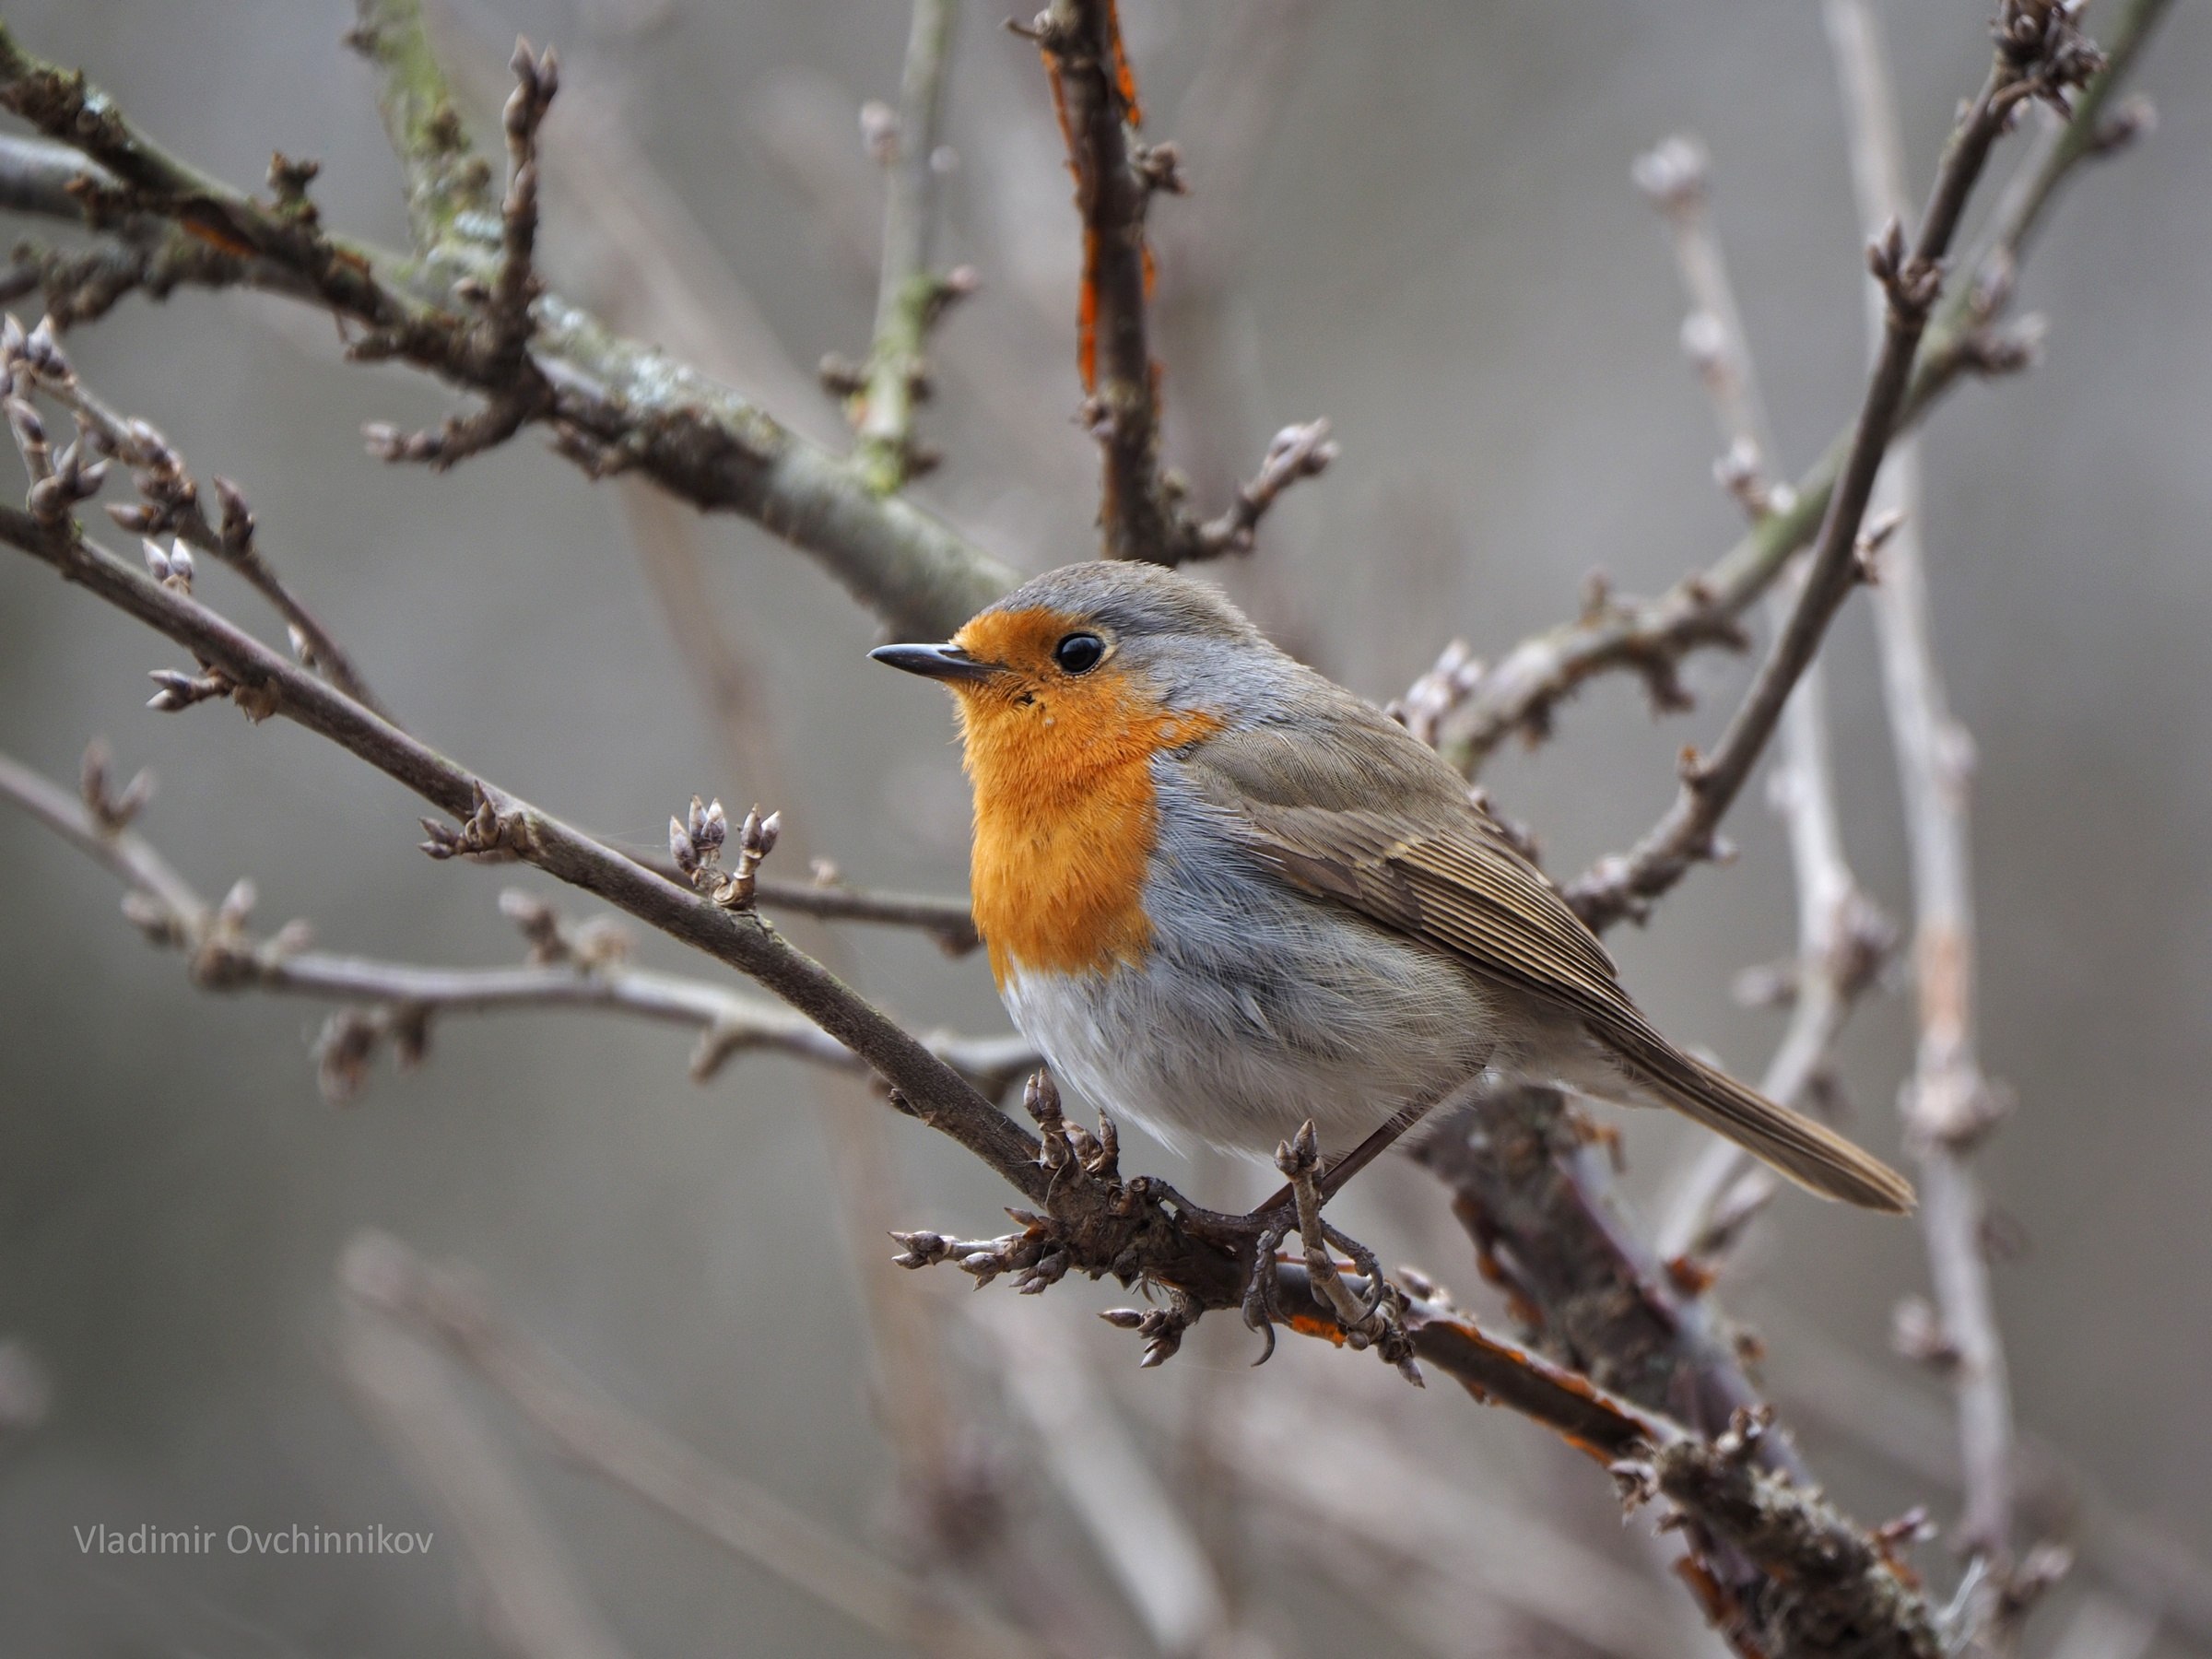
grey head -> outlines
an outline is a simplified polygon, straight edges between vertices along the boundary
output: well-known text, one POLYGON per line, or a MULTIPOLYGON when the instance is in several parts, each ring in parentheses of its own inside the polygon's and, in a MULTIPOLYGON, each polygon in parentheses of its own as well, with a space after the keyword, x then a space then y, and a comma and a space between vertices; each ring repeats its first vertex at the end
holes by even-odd
POLYGON ((1006 675, 1052 677, 1054 669, 1080 674, 1104 663, 1143 681, 1163 706, 1224 712, 1248 710, 1305 671, 1277 649, 1217 586, 1162 567, 1135 562, 1094 561, 1065 566, 1032 579, 980 613, 944 645, 886 645, 871 654, 892 666, 956 684, 977 684, 1006 675))

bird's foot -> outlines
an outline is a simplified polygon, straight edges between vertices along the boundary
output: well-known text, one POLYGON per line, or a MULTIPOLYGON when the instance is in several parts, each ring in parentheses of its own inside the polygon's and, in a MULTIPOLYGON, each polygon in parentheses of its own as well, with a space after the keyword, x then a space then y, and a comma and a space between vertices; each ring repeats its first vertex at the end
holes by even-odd
POLYGON ((1352 1348, 1373 1347, 1418 1385, 1420 1381, 1395 1298, 1371 1249, 1326 1221, 1321 1209, 1336 1186, 1323 1167, 1315 1125, 1309 1120, 1289 1141, 1278 1144, 1275 1163, 1289 1182, 1284 1190, 1248 1214, 1230 1215, 1195 1206, 1171 1189, 1166 1193, 1192 1234, 1233 1250, 1249 1262, 1249 1276, 1241 1309, 1244 1323, 1265 1339, 1255 1365, 1273 1357, 1276 1324, 1287 1321, 1280 1292, 1281 1251, 1290 1232, 1301 1238, 1307 1283, 1352 1348), (1331 1252, 1332 1245, 1347 1256, 1354 1276, 1364 1281, 1364 1297, 1349 1284, 1331 1252))

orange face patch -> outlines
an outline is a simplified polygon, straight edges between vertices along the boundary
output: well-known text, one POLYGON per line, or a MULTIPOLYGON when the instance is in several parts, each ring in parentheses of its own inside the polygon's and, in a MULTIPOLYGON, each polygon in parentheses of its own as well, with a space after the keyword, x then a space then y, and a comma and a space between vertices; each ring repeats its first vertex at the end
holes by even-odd
POLYGON ((1150 940, 1140 893, 1157 833, 1158 813, 1148 762, 1156 753, 1198 741, 1220 727, 1214 716, 1163 708, 1148 687, 1118 665, 1111 637, 1063 614, 1035 609, 987 614, 968 624, 954 640, 968 654, 1004 670, 988 679, 953 682, 975 800, 971 886, 974 916, 1001 985, 1014 969, 1066 972, 1094 971, 1141 959, 1150 940), (1070 675, 1054 663, 1053 650, 1071 631, 1100 632, 1108 653, 1086 673, 1070 675))

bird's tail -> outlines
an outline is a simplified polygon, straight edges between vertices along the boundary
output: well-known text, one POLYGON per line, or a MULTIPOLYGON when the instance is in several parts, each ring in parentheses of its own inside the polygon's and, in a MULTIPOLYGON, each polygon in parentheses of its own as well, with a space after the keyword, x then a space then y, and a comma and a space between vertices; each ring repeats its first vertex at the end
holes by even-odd
POLYGON ((1648 1030, 1608 1034, 1613 1048, 1637 1079, 1672 1107, 1741 1147, 1804 1187, 1822 1195, 1886 1213, 1907 1214, 1916 1206, 1912 1186, 1902 1175, 1827 1126, 1777 1103, 1682 1051, 1648 1030))

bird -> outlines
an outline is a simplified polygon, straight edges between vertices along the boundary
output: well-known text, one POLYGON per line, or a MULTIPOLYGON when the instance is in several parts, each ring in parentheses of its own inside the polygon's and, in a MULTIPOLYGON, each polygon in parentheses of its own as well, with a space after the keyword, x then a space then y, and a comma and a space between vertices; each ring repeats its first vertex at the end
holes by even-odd
POLYGON ((1636 1006, 1603 944, 1453 769, 1387 714, 1276 647, 1217 586, 1158 564, 1099 561, 1069 564, 1027 582, 973 617, 946 642, 881 645, 874 660, 942 683, 952 691, 973 803, 971 904, 998 991, 1013 1021, 1059 1078, 1174 1150, 1198 1144, 1264 1159, 1302 1132, 1342 1170, 1443 1105, 1515 1083, 1544 1083, 1618 1105, 1665 1105, 1727 1138, 1812 1192, 1880 1212, 1908 1213, 1915 1199, 1905 1178, 1834 1131, 1759 1094, 1665 1038, 1636 1006))

